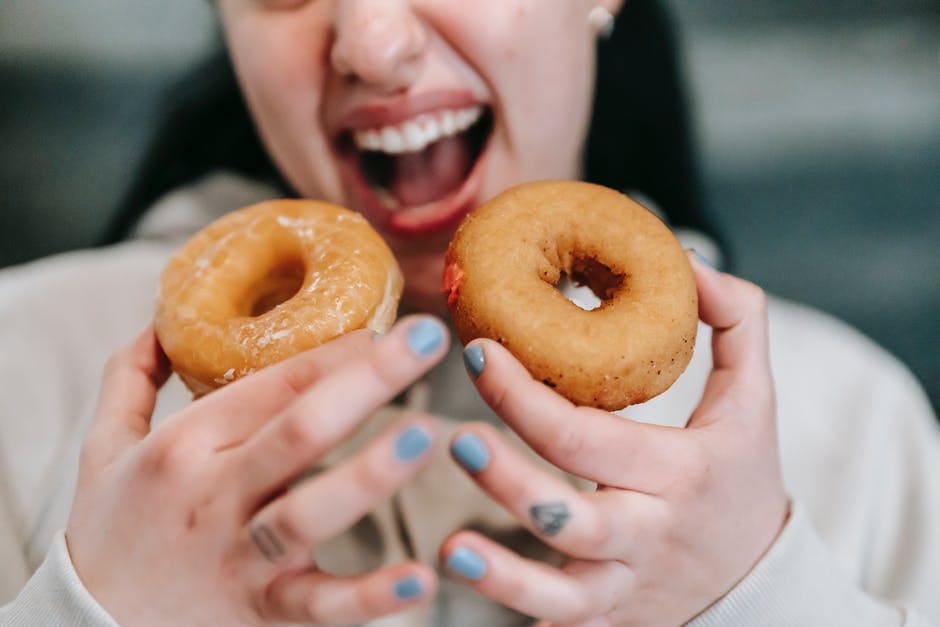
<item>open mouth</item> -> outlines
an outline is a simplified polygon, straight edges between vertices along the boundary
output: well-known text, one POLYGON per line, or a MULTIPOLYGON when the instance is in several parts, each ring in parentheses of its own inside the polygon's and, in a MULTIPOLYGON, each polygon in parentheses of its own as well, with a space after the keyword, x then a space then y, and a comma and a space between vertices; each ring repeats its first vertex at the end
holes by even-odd
POLYGON ((493 129, 493 113, 487 105, 476 104, 455 108, 443 108, 423 113, 397 124, 345 130, 339 137, 339 149, 356 192, 379 221, 392 232, 402 235, 422 234, 446 228, 460 219, 472 208, 479 186, 472 184, 493 129))

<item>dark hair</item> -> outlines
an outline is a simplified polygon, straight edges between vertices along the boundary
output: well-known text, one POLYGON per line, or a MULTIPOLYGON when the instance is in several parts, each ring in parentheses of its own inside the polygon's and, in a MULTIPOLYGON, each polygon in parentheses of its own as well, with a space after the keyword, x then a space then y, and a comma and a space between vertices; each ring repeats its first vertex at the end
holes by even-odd
POLYGON ((706 217, 704 197, 694 140, 693 128, 676 31, 662 2, 654 0, 625 0, 625 5, 617 18, 612 37, 599 42, 594 108, 586 149, 585 179, 620 190, 639 192, 653 201, 665 214, 672 226, 693 228, 717 238, 717 233, 706 217))
MULTIPOLYGON (((693 228, 718 237, 705 215, 689 112, 675 32, 663 6, 655 0, 627 0, 610 38, 599 43, 596 93, 591 126, 586 146, 586 179, 609 187, 642 193, 660 208, 673 226, 693 228)), ((133 181, 119 205, 103 243, 112 243, 126 237, 144 211, 164 193, 213 171, 226 170, 278 185, 286 195, 294 195, 264 150, 248 112, 226 52, 220 48, 170 90, 165 115, 133 181)))

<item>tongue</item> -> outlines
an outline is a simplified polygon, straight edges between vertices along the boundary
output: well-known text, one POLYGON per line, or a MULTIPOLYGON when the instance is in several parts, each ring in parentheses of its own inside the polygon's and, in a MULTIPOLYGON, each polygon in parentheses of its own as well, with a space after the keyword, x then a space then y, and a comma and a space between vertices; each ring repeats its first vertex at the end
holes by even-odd
POLYGON ((436 142, 420 152, 404 154, 394 158, 395 172, 390 190, 401 206, 412 207, 427 204, 440 199, 456 189, 463 181, 466 176, 469 163, 466 142, 456 135, 436 142))

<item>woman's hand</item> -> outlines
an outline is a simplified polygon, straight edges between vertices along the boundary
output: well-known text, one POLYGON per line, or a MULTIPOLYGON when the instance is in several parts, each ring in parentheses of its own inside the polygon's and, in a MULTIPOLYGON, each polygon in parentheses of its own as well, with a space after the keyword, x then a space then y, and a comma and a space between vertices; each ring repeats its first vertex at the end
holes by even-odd
POLYGON ((123 625, 249 625, 287 623, 349 624, 399 610, 434 596, 437 576, 426 566, 409 562, 355 577, 341 578, 319 571, 310 554, 317 544, 341 532, 413 477, 428 461, 435 425, 427 415, 407 415, 350 459, 286 491, 289 484, 343 440, 368 417, 436 363, 446 351, 449 337, 441 322, 429 317, 406 317, 378 342, 367 331, 359 331, 262 371, 204 397, 154 429, 150 425, 157 390, 167 378, 170 370, 150 328, 110 361, 105 374, 95 422, 83 448, 78 487, 66 535, 75 569, 90 593, 123 625))
POLYGON ((589 408, 576 408, 530 376, 504 348, 491 341, 475 341, 464 351, 471 373, 476 373, 479 391, 489 404, 538 454, 562 469, 598 484, 597 491, 581 493, 559 478, 546 474, 485 424, 466 426, 454 439, 450 450, 478 484, 535 534, 570 558, 560 570, 529 561, 472 532, 459 532, 443 543, 442 560, 478 591, 521 612, 544 620, 541 624, 605 626, 684 624, 728 592, 759 561, 784 524, 788 509, 778 457, 774 392, 769 368, 765 296, 758 287, 695 262, 701 319, 713 328, 713 368, 702 399, 684 430, 643 424, 589 408))

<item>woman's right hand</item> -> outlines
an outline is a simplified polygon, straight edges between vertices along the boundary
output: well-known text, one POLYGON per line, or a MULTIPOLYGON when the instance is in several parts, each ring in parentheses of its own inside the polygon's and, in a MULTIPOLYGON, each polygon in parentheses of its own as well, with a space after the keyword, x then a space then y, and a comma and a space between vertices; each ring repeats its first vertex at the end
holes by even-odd
POLYGON ((436 576, 428 566, 409 562, 346 579, 319 571, 311 556, 314 546, 342 532, 413 477, 428 462, 435 425, 427 415, 408 414, 353 457, 287 491, 289 484, 353 432, 365 419, 432 367, 446 352, 449 334, 437 319, 422 316, 405 318, 377 342, 368 331, 355 332, 248 377, 206 396, 152 430, 150 423, 158 390, 170 372, 151 328, 111 359, 104 376, 95 422, 83 446, 77 492, 65 535, 76 572, 90 593, 121 625, 247 625, 287 623, 349 624, 400 610, 434 596, 436 576))

